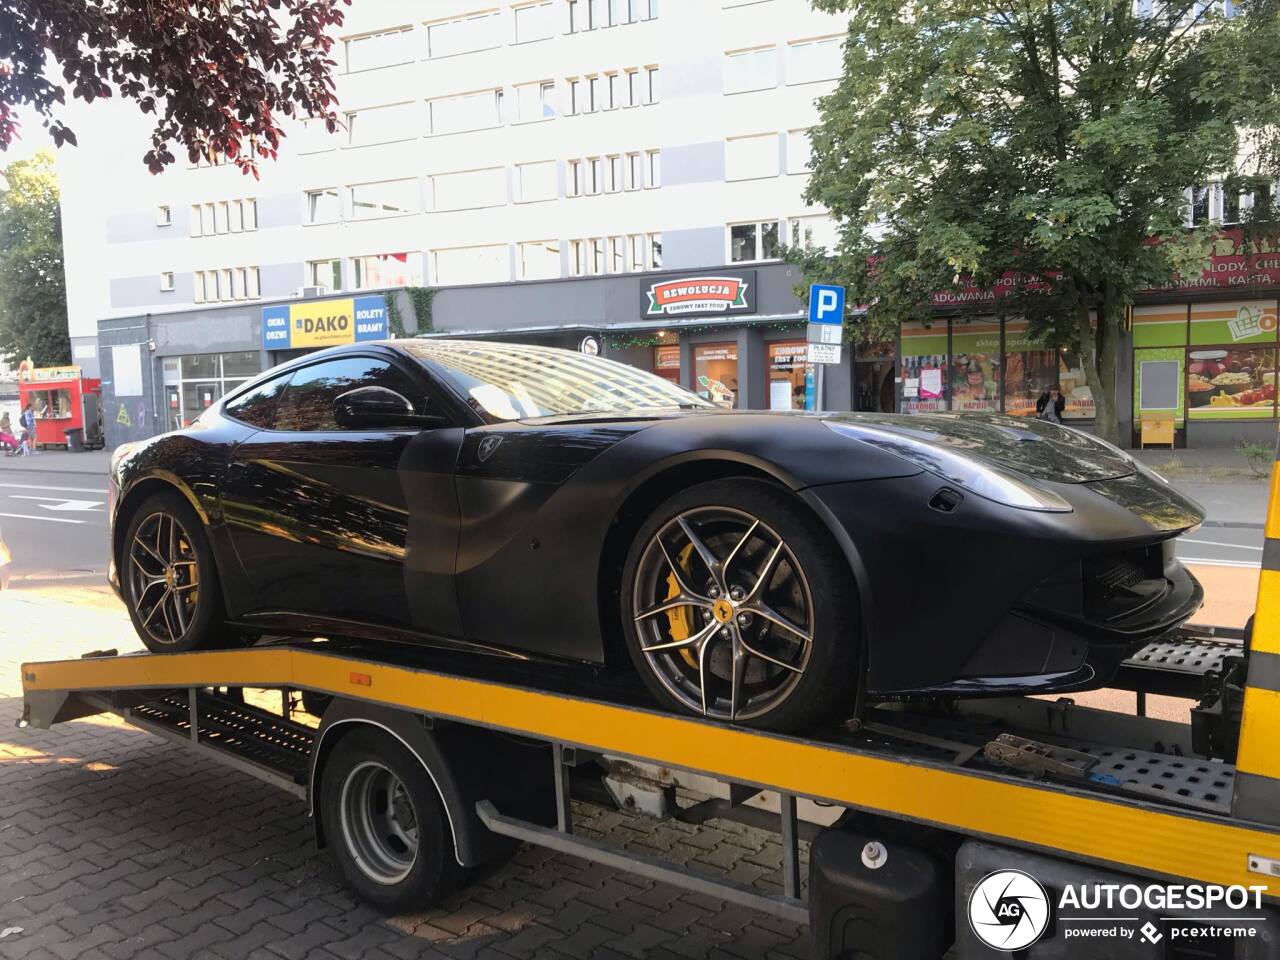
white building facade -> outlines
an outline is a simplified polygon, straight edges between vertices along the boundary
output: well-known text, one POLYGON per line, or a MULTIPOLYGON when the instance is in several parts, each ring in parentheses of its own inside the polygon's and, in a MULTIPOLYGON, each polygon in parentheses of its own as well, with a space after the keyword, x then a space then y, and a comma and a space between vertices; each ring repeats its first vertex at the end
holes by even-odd
POLYGON ((92 369, 100 320, 402 286, 451 287, 692 269, 775 260, 780 241, 830 242, 830 220, 802 201, 809 151, 806 131, 818 118, 814 99, 830 91, 840 70, 844 20, 812 11, 806 0, 538 0, 498 4, 476 0, 355 0, 334 49, 341 130, 329 135, 319 123, 293 124, 276 162, 263 162, 259 181, 230 165, 190 167, 183 161, 156 177, 141 164, 148 126, 130 104, 96 104, 75 116, 81 148, 61 150, 70 327, 76 360, 92 369))

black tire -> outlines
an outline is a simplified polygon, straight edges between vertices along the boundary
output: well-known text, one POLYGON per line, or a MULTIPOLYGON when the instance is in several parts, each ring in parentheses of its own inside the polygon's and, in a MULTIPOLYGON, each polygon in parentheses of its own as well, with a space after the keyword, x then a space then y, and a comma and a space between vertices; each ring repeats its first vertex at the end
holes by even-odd
POLYGON ((157 493, 144 501, 134 513, 128 525, 123 543, 120 574, 126 606, 139 637, 151 653, 178 652, 238 645, 232 635, 223 628, 222 597, 214 557, 202 521, 188 502, 177 491, 157 493), (176 562, 166 568, 161 555, 139 545, 139 539, 150 544, 157 529, 162 533, 166 522, 179 538, 176 562), (169 609, 156 609, 155 596, 173 596, 169 609), (145 587, 141 580, 150 574, 163 574, 149 577, 151 584, 145 587), (158 614, 170 614, 165 627, 165 617, 158 614))
MULTIPOLYGON (((767 482, 742 477, 700 483, 669 498, 645 521, 632 542, 624 567, 620 592, 622 621, 628 652, 644 683, 659 701, 688 713, 701 713, 667 687, 651 659, 653 636, 637 625, 636 612, 653 608, 654 596, 636 598, 645 588, 637 583, 637 575, 650 544, 678 518, 703 509, 731 511, 759 520, 784 546, 800 570, 799 582, 807 583, 809 648, 802 672, 782 701, 757 716, 718 716, 741 725, 786 732, 803 729, 842 711, 853 713, 860 663, 859 609, 852 574, 831 533, 792 493, 767 482), (650 653, 641 650, 649 642, 650 653)), ((693 611, 709 625, 713 621, 706 611, 693 611)))
MULTIPOLYGON (((361 729, 344 736, 334 747, 324 767, 320 781, 319 808, 325 839, 348 884, 368 903, 390 914, 422 911, 459 888, 467 873, 456 859, 452 830, 438 791, 422 764, 396 739, 375 729, 361 729), (403 805, 407 803, 416 836, 416 845, 408 849, 374 850, 372 857, 361 854, 368 848, 359 813, 344 818, 344 804, 371 811, 370 824, 382 816, 374 805, 358 802, 366 792, 362 779, 381 770, 405 788, 400 796, 399 830, 408 821, 403 805), (381 859, 388 852, 402 859, 392 862, 402 875, 381 859)), ((381 834, 384 848, 390 840, 404 843, 403 835, 381 834)), ((384 796, 383 811, 397 805, 384 796)))

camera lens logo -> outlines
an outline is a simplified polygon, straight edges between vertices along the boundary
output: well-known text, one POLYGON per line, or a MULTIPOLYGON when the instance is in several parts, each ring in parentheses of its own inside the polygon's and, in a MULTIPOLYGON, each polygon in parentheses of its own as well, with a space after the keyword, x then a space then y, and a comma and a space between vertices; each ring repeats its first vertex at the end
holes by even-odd
POLYGON ((1018 870, 1002 870, 991 873, 980 881, 971 893, 968 909, 970 927, 976 936, 985 944, 998 950, 1013 951, 1025 949, 1040 939, 1047 927, 1050 913, 1049 898, 1043 886, 1031 876, 1018 870))

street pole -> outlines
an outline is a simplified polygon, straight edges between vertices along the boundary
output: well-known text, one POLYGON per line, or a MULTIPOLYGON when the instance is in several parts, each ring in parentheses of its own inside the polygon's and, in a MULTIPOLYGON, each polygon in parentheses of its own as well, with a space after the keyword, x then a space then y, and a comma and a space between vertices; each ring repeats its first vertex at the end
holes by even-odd
POLYGON ((815 389, 815 410, 820 411, 824 409, 824 375, 826 364, 819 363, 817 367, 815 389))

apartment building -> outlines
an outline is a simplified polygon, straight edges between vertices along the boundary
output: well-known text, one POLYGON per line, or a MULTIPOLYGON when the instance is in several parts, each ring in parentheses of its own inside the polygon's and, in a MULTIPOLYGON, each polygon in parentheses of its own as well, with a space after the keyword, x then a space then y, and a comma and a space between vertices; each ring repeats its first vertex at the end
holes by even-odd
MULTIPOLYGON (((725 363, 750 367, 754 405, 763 404, 764 338, 746 340, 741 328, 769 328, 766 339, 799 340, 793 272, 777 261, 783 242, 829 243, 830 218, 803 202, 816 99, 831 90, 839 74, 845 23, 798 0, 355 0, 334 49, 341 129, 331 135, 316 121, 293 125, 277 162, 263 165, 258 181, 226 166, 180 164, 156 177, 140 164, 148 125, 125 104, 97 104, 75 116, 81 148, 61 151, 70 325, 76 363, 110 377, 113 341, 144 333, 158 388, 141 376, 148 397, 127 401, 132 434, 182 422, 243 377, 290 354, 267 338, 263 316, 284 303, 374 295, 408 286, 437 288, 432 324, 437 331, 565 330, 563 340, 577 342, 587 329, 636 361, 661 322, 677 347, 681 325, 703 328, 734 318, 710 352, 721 394, 743 392, 725 363), (727 272, 748 292, 736 310, 714 301, 658 311, 641 333, 609 332, 618 325, 643 323, 649 288, 659 281, 727 272)), ((695 357, 675 358, 669 349, 642 364, 693 384, 695 357)), ((789 379, 799 378, 791 346, 775 351, 789 379)))

